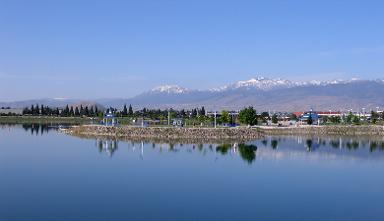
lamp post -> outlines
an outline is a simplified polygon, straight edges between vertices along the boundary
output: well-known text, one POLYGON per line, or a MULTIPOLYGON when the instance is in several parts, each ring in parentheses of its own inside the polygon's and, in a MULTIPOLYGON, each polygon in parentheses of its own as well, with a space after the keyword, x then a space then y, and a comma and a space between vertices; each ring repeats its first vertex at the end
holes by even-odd
POLYGON ((214 128, 217 128, 217 118, 216 120, 217 116, 217 112, 215 110, 214 115, 214 128))

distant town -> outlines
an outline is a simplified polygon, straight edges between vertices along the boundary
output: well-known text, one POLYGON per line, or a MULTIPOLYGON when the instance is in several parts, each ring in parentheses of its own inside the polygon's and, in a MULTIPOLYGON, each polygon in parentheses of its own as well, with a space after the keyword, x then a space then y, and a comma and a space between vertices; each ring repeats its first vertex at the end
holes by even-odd
POLYGON ((384 112, 378 107, 374 110, 367 110, 361 107, 361 110, 337 111, 328 110, 328 111, 311 110, 292 112, 279 112, 263 111, 259 112, 251 106, 242 109, 237 111, 229 110, 216 111, 206 110, 204 106, 188 110, 183 109, 179 110, 173 109, 151 109, 145 108, 139 109, 135 109, 130 105, 125 105, 119 109, 112 107, 106 108, 95 105, 67 105, 63 108, 55 107, 51 107, 37 104, 21 109, 14 109, 10 107, 0 107, 0 115, 3 120, 8 118, 21 119, 32 118, 63 119, 75 119, 92 120, 92 123, 116 126, 121 125, 152 126, 199 127, 234 127, 242 125, 253 126, 276 126, 283 127, 303 125, 339 125, 380 124, 384 124, 384 112))

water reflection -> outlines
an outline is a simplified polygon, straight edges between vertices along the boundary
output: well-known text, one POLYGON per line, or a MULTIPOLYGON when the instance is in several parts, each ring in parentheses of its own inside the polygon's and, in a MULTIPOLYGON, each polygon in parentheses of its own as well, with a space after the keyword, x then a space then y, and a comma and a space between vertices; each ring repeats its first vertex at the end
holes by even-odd
POLYGON ((112 156, 114 152, 118 149, 118 141, 116 140, 100 139, 96 139, 95 145, 98 147, 100 153, 105 153, 110 156, 112 156))
POLYGON ((257 146, 255 145, 253 145, 239 144, 239 149, 240 155, 242 158, 243 159, 249 163, 251 163, 255 160, 256 156, 257 146))
POLYGON ((20 127, 24 129, 24 130, 32 135, 42 135, 47 133, 51 131, 55 131, 59 129, 60 128, 65 128, 71 125, 72 124, 46 123, 25 123, 21 124, 7 123, 1 123, 0 126, 0 128, 4 129, 8 129, 11 130, 11 128, 16 128, 20 127))
MULTIPOLYGON (((384 151, 384 139, 377 138, 376 140, 369 138, 343 137, 287 137, 281 136, 279 137, 267 137, 261 140, 257 140, 247 143, 226 142, 224 143, 199 143, 195 144, 191 143, 164 142, 136 141, 119 141, 115 139, 96 139, 96 145, 101 153, 111 156, 117 151, 121 143, 127 143, 130 150, 139 154, 140 159, 144 159, 144 153, 147 148, 153 151, 172 153, 194 153, 204 156, 214 154, 216 160, 225 157, 237 157, 247 163, 250 164, 254 163, 257 158, 273 157, 277 159, 288 156, 293 157, 302 156, 307 158, 311 156, 318 158, 327 158, 348 157, 352 159, 374 157, 378 156, 384 158, 384 155, 372 155, 373 152, 384 151)), ((121 145, 126 146, 126 144, 121 145)))
MULTIPOLYGON (((138 140, 134 141, 121 140, 108 138, 94 138, 95 145, 100 153, 111 157, 117 153, 119 148, 126 150, 126 145, 132 151, 138 153, 139 159, 144 159, 144 153, 149 148, 151 152, 156 151, 170 153, 192 153, 204 156, 213 156, 215 161, 220 159, 229 157, 238 158, 249 164, 254 163, 257 159, 270 158, 280 159, 286 157, 296 157, 298 156, 308 158, 338 158, 340 157, 354 159, 384 158, 384 137, 363 137, 329 136, 317 137, 295 136, 268 136, 260 140, 256 140, 244 143, 243 142, 219 141, 205 142, 201 141, 161 141, 157 140, 153 141, 142 141, 138 140)), ((0 128, 12 131, 14 127, 33 135, 43 135, 66 125, 58 124, 20 124, 15 126, 0 124, 0 128)))

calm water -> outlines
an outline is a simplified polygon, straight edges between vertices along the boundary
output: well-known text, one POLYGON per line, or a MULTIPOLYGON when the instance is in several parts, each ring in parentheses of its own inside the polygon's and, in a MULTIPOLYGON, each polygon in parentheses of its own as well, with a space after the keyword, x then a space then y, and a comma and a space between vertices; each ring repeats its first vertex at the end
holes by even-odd
POLYGON ((296 137, 271 137, 243 144, 173 144, 144 142, 132 142, 97 139, 83 139, 58 133, 50 127, 38 127, 30 125, 0 126, 0 220, 50 220, 222 220, 383 220, 384 184, 384 139, 328 137, 318 138, 296 137))

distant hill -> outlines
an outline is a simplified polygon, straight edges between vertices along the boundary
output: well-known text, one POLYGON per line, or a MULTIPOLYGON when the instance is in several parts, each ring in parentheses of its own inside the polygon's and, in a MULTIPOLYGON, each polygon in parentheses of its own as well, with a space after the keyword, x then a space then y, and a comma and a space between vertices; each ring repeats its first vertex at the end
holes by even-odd
MULTIPOLYGON (((100 104, 100 105, 106 107, 110 106, 120 108, 125 104, 132 104, 134 108, 140 108, 144 107, 153 108, 167 108, 171 107, 176 109, 187 108, 193 108, 201 106, 205 106, 207 110, 219 110, 224 109, 237 110, 247 106, 253 106, 259 111, 300 111, 312 108, 316 110, 359 110, 364 107, 368 111, 371 109, 376 110, 376 107, 384 107, 384 80, 359 80, 355 79, 344 81, 345 80, 322 81, 297 82, 281 79, 270 79, 262 77, 258 77, 245 81, 241 81, 220 87, 207 90, 195 90, 189 89, 175 85, 170 85, 160 86, 131 98, 115 98, 97 99, 85 102, 100 104)), ((83 102, 79 100, 67 99, 42 99, 36 100, 5 103, 0 103, 0 106, 10 106, 14 108, 18 108, 37 103, 52 106, 63 106, 67 104, 74 104, 83 102)))
POLYGON ((359 110, 363 107, 368 111, 377 107, 384 107, 384 81, 380 80, 358 80, 354 79, 347 81, 328 81, 294 82, 278 79, 257 78, 246 81, 242 81, 216 89, 202 91, 185 89, 183 93, 178 92, 174 94, 170 88, 166 92, 153 90, 123 101, 126 103, 130 103, 136 106, 160 107, 186 108, 197 107, 203 105, 208 109, 216 109, 214 110, 227 109, 236 110, 246 106, 253 106, 259 110, 293 111, 313 109, 320 110, 359 110))

